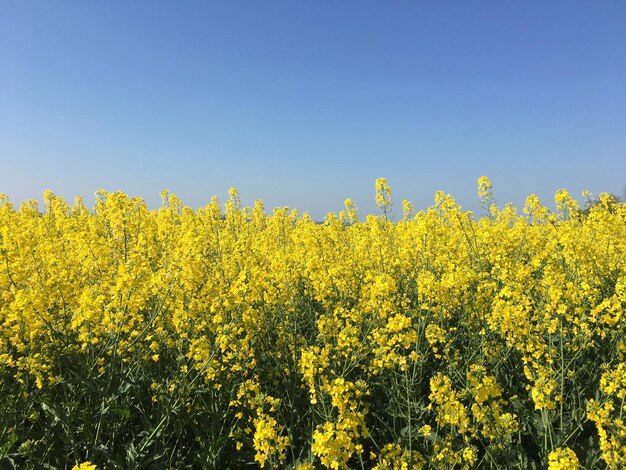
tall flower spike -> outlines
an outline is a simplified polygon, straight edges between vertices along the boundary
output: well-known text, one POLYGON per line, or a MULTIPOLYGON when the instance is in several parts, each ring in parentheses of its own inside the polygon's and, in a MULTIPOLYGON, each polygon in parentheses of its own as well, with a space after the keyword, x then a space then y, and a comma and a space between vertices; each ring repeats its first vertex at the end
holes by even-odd
POLYGON ((375 183, 376 193, 376 202, 377 206, 383 213, 386 217, 391 210, 392 200, 391 193, 391 189, 387 182, 387 178, 378 178, 375 183))

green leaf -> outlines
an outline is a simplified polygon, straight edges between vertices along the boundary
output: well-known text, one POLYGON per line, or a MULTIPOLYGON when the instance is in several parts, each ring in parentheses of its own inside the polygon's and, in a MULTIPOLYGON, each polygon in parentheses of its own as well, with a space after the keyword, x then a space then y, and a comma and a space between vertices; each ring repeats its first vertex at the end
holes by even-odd
POLYGON ((18 439, 18 436, 13 429, 8 434, 7 433, 3 439, 2 447, 1 445, 0 450, 0 455, 7 455, 15 443, 18 439))
POLYGON ((119 416, 126 418, 129 418, 131 414, 130 408, 117 406, 118 407, 113 407, 109 410, 119 416))

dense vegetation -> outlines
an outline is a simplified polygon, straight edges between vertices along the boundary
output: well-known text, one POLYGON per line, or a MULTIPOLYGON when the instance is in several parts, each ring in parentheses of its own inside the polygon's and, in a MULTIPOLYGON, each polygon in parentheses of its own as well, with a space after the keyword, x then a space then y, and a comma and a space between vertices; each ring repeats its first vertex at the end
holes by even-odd
POLYGON ((171 194, 163 193, 163 207, 152 212, 140 198, 99 191, 92 211, 79 198, 72 208, 48 191, 43 212, 31 201, 16 210, 6 196, 0 195, 0 468, 236 468, 245 466, 315 468, 623 468, 626 464, 626 358, 624 307, 626 303, 626 206, 603 197, 585 213, 565 190, 556 194, 556 212, 549 211, 532 195, 520 214, 513 206, 495 207, 488 179, 479 179, 479 194, 487 214, 482 218, 461 210, 452 197, 438 192, 432 208, 414 215, 411 203, 403 202, 404 218, 390 221, 391 192, 384 178, 376 182, 376 199, 382 214, 360 221, 353 201, 346 201, 346 210, 318 225, 306 215, 280 208, 268 215, 260 203, 244 209, 233 189, 223 211, 218 200, 194 212, 171 194))

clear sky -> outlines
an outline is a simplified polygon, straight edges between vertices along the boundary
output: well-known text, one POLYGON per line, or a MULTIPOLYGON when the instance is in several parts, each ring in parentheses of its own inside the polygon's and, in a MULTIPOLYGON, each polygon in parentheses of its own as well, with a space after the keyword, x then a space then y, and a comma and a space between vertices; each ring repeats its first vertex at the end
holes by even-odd
POLYGON ((0 1, 0 189, 15 202, 40 197, 46 187, 70 200, 82 194, 91 205, 96 189, 119 190, 144 197, 153 208, 159 205, 159 190, 170 189, 193 208, 205 205, 214 193, 225 200, 229 186, 237 186, 246 205, 263 198, 268 208, 286 205, 310 212, 316 218, 341 209, 344 198, 353 198, 363 214, 374 211, 374 180, 385 175, 393 190, 396 214, 401 213, 401 199, 410 199, 419 210, 430 206, 436 189, 452 193, 465 209, 477 210, 476 179, 484 174, 492 178, 497 202, 521 204, 533 192, 552 206, 554 192, 563 186, 578 198, 582 189, 620 193, 626 184, 626 1, 329 1, 74 1, 4 1, 0 1))

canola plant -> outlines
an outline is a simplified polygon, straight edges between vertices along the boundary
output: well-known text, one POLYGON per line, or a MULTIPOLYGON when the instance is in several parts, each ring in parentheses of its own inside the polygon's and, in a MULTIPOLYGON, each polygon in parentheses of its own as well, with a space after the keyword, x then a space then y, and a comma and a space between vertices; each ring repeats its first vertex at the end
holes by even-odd
POLYGON ((499 468, 624 468, 626 464, 626 332, 623 311, 626 301, 626 207, 604 194, 585 212, 564 189, 556 194, 556 211, 550 211, 531 195, 520 213, 511 205, 496 207, 489 179, 481 177, 477 188, 486 213, 482 218, 461 209, 451 196, 438 191, 433 207, 418 213, 404 200, 402 219, 392 221, 390 185, 381 177, 374 188, 380 215, 360 220, 354 201, 346 200, 346 209, 318 224, 305 214, 279 207, 268 215, 261 202, 243 208, 234 189, 223 209, 217 198, 195 212, 166 191, 160 209, 151 211, 141 198, 99 191, 92 210, 79 197, 72 207, 49 191, 44 194, 45 208, 29 200, 17 210, 5 195, 0 195, 0 467, 5 468, 239 468, 252 464, 258 468, 338 469, 499 468))

